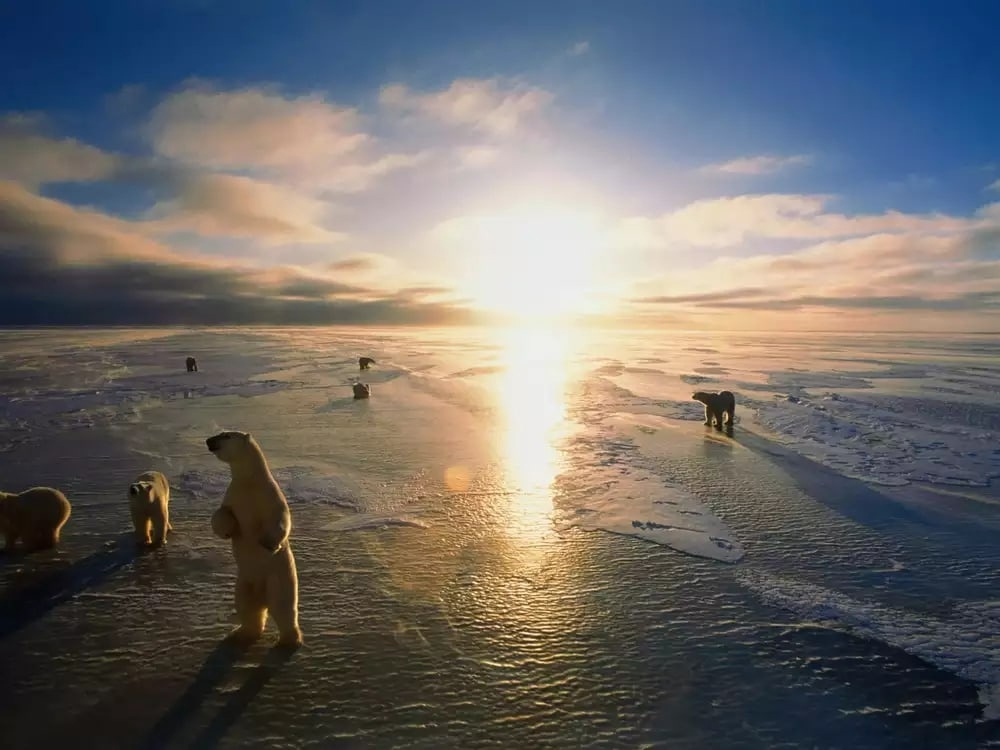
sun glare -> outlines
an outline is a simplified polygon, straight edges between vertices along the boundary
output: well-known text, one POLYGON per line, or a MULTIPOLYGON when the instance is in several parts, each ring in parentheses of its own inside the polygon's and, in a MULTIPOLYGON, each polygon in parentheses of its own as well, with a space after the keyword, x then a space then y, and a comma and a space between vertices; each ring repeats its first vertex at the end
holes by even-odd
POLYGON ((508 366, 499 384, 499 400, 504 416, 504 428, 498 434, 509 483, 516 493, 511 518, 511 532, 525 540, 540 537, 549 528, 552 509, 551 486, 560 470, 561 453, 556 444, 565 419, 565 392, 568 375, 568 348, 566 332, 521 328, 506 331, 504 337, 505 358, 508 366))
POLYGON ((468 280, 467 291, 479 307, 518 319, 533 320, 558 317, 594 311, 595 263, 602 245, 602 231, 596 216, 579 211, 551 209, 512 213, 475 219, 470 233, 466 233, 468 280))

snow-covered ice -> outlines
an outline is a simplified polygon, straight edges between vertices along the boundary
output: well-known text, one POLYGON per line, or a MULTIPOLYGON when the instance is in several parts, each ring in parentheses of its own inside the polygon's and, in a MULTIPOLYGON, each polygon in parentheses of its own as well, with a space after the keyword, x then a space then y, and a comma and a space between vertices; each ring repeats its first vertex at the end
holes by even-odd
POLYGON ((4 748, 56 746, 297 747, 649 746, 748 747, 973 747, 997 737, 997 588, 1000 583, 1000 455, 997 446, 1000 345, 988 337, 811 336, 799 335, 275 328, 271 329, 0 331, 0 486, 6 490, 51 483, 65 490, 75 507, 57 551, 0 559, 0 705, 4 705, 4 748), (203 440, 220 429, 249 429, 260 442, 291 506, 306 648, 280 661, 263 644, 243 655, 228 654, 218 643, 232 625, 233 565, 228 545, 212 535, 207 522, 228 481, 227 468, 208 453, 203 440), (164 470, 172 484, 172 534, 166 549, 138 555, 130 544, 123 491, 139 470, 164 470), (702 426, 703 407, 689 397, 699 388, 737 393, 737 421, 732 435, 702 426), (827 641, 775 620, 773 604, 823 626, 827 641), (372 400, 353 401, 351 383, 372 383, 372 400), (922 660, 917 666, 885 655, 895 648, 922 660), (184 372, 188 355, 198 357, 200 373, 184 372), (379 363, 359 373, 361 354, 379 363))

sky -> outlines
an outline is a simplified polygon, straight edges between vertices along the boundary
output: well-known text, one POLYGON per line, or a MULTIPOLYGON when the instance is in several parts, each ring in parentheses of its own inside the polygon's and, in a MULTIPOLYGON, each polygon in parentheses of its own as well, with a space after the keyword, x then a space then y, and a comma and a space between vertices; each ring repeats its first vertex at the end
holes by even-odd
POLYGON ((1000 319, 1000 4, 988 0, 957 3, 841 0, 835 3, 644 0, 510 0, 493 3, 378 0, 280 3, 260 0, 110 0, 99 4, 34 0, 0 7, 0 324, 291 324, 454 325, 571 320, 596 325, 690 329, 999 331, 1000 319))

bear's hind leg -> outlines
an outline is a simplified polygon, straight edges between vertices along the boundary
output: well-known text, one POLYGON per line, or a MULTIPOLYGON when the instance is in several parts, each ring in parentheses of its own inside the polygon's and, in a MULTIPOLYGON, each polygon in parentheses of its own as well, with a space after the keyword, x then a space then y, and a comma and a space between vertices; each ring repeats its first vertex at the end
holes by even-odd
POLYGON ((279 631, 279 639, 276 645, 287 648, 295 648, 302 645, 303 639, 298 623, 297 600, 297 583, 293 574, 292 580, 288 580, 287 575, 270 575, 267 581, 267 604, 269 612, 279 631))
POLYGON ((259 639, 263 633, 267 613, 263 587, 260 583, 256 583, 243 577, 238 572, 235 593, 235 602, 239 626, 230 634, 230 638, 242 644, 248 645, 259 639))
POLYGON ((723 430, 723 412, 720 410, 716 410, 713 415, 715 422, 715 426, 717 430, 723 430))

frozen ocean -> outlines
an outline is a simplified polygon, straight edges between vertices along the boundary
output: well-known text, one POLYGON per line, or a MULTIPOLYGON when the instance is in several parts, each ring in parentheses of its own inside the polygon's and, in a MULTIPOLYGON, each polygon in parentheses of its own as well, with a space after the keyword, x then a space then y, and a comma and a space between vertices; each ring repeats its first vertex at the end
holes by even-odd
POLYGON ((0 490, 50 485, 64 489, 74 508, 56 551, 0 557, 0 743, 5 750, 51 747, 140 748, 974 748, 1000 745, 1000 338, 988 335, 940 336, 433 329, 104 329, 0 331, 0 490), (258 440, 291 505, 305 646, 290 656, 271 649, 276 629, 246 653, 233 653, 220 643, 233 626, 234 564, 228 543, 213 536, 208 521, 228 482, 228 468, 206 451, 205 438, 223 429, 249 430, 258 440), (170 480, 172 533, 165 548, 137 553, 132 543, 126 488, 137 473, 161 470, 170 480), (706 426, 692 391, 724 389, 737 394, 736 423, 730 435, 706 426), (351 386, 358 378, 372 386, 371 400, 353 400, 351 386), (358 356, 372 356, 378 363, 359 373, 358 356), (200 372, 185 372, 188 355, 197 357, 200 372))

